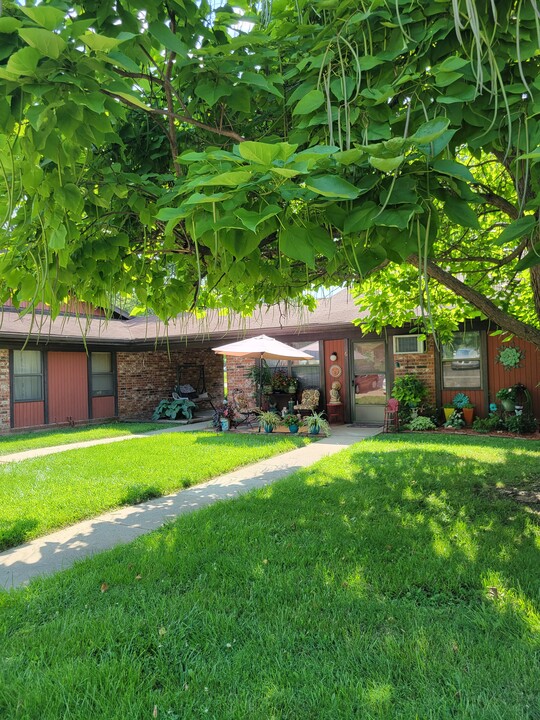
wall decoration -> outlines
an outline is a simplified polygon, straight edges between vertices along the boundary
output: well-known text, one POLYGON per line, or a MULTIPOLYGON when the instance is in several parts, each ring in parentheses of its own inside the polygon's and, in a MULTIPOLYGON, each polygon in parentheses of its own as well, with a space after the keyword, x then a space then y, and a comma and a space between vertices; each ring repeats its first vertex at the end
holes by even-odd
POLYGON ((335 364, 331 365, 329 369, 329 373, 332 377, 336 378, 341 376, 342 372, 342 370, 340 366, 335 364))
POLYGON ((516 346, 502 346, 497 350, 496 361, 499 363, 507 370, 516 369, 520 367, 525 355, 525 352, 516 346))

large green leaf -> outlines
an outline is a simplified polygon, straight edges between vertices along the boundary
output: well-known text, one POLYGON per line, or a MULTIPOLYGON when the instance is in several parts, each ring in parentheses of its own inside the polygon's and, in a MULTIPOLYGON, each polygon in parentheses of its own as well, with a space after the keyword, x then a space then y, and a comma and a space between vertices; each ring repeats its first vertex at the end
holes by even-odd
POLYGON ((410 207, 406 206, 398 209, 392 208, 387 208, 375 216, 373 220, 374 224, 380 226, 394 227, 401 230, 405 230, 416 210, 416 206, 410 207))
POLYGON ((449 123, 449 118, 436 118, 421 125, 418 129, 409 139, 418 145, 428 144, 439 138, 447 130, 449 123))
POLYGON ((398 155, 400 156, 388 158, 369 157, 369 163, 375 168, 383 172, 392 172, 400 166, 404 160, 404 155, 398 155))
POLYGON ((230 95, 232 90, 229 85, 223 83, 219 84, 208 82, 200 82, 195 89, 195 94, 207 102, 207 104, 211 107, 222 97, 230 95))
POLYGON ((45 29, 39 28, 19 28, 19 36, 30 46, 38 50, 41 54, 54 59, 57 59, 66 47, 66 42, 57 34, 45 29))
POLYGON ((444 210, 450 221, 464 227, 479 229, 480 227, 477 215, 471 208, 467 202, 457 197, 449 197, 444 204, 444 210))
POLYGON ((311 268, 315 267, 316 248, 306 229, 300 226, 287 226, 281 229, 279 236, 279 243, 280 251, 288 257, 302 262, 311 268))
POLYGON ((238 150, 241 157, 252 162, 267 166, 271 165, 272 161, 278 158, 281 151, 279 145, 260 142, 248 141, 242 143, 238 146, 238 150))
POLYGON ((154 21, 148 27, 148 32, 153 37, 167 49, 178 54, 183 57, 187 56, 188 51, 188 47, 171 31, 169 27, 158 21, 154 21))
POLYGON ((232 229, 227 231, 221 231, 219 235, 219 241, 237 260, 241 260, 256 250, 260 241, 259 237, 243 230, 238 230, 232 229))
POLYGON ((234 211, 234 213, 242 222, 244 226, 253 232, 255 232, 259 224, 276 215, 283 211, 278 205, 270 205, 258 212, 253 211, 249 211, 243 208, 234 211))
POLYGON ((475 178, 466 166, 453 160, 442 159, 432 162, 432 168, 439 173, 445 174, 469 182, 475 182, 475 178))
POLYGON ((496 245, 503 245, 530 233, 538 223, 534 216, 530 215, 529 216, 525 216, 518 219, 509 224, 500 234, 496 241, 496 245))
POLYGON ((312 178, 305 181, 306 187, 315 192, 325 197, 333 198, 354 199, 359 195, 358 189, 353 185, 339 176, 326 175, 312 178))
POLYGON ((526 256, 519 261, 516 266, 516 271, 522 271, 530 268, 536 265, 540 264, 540 243, 538 243, 530 249, 526 256))
POLYGON ((226 186, 235 187, 250 181, 252 176, 252 172, 248 170, 237 170, 219 174, 205 181, 200 185, 207 186, 226 186))
POLYGON ((20 6, 19 9, 28 17, 37 24, 44 28, 51 31, 56 29, 63 23, 66 13, 60 9, 43 4, 41 4, 33 7, 29 6, 20 6))
POLYGON ((308 114, 318 109, 324 102, 324 95, 320 90, 314 89, 303 96, 297 104, 293 111, 293 115, 303 115, 308 114))
POLYGON ((373 220, 380 211, 381 208, 371 201, 367 201, 362 204, 362 206, 352 211, 347 217, 345 221, 344 230, 345 234, 355 233, 367 230, 374 225, 373 220))
POLYGON ((9 59, 6 65, 6 71, 16 77, 23 76, 31 76, 35 75, 38 63, 42 56, 39 51, 34 48, 29 47, 25 47, 13 54, 9 59))
POLYGON ((106 53, 116 48, 121 44, 121 40, 92 32, 87 32, 80 36, 80 40, 92 50, 96 52, 102 52, 106 53))
POLYGON ((282 92, 278 89, 260 73, 248 72, 244 72, 238 82, 244 83, 253 86, 257 86, 278 97, 283 98, 282 92))
POLYGON ((14 32, 22 25, 21 21, 14 17, 7 16, 5 17, 0 17, 0 33, 9 34, 14 32))

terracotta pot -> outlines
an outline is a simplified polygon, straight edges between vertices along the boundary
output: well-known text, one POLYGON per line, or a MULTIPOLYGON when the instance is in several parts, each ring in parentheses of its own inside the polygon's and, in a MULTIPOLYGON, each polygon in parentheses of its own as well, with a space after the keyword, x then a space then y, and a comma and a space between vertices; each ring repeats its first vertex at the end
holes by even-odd
POLYGON ((468 425, 472 425, 472 421, 473 422, 475 409, 473 408, 463 408, 462 410, 463 418, 466 424, 468 425))

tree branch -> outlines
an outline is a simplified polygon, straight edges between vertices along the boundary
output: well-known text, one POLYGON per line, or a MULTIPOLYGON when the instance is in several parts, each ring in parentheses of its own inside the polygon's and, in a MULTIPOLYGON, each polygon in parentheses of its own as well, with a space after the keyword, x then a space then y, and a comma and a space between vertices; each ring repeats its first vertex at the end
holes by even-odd
MULTIPOLYGON (((531 343, 540 349, 540 329, 519 320, 499 308, 490 300, 481 293, 466 285, 451 274, 440 267, 431 260, 427 260, 427 274, 472 304, 501 328, 531 343)), ((407 261, 418 269, 420 260, 417 255, 410 255, 407 261)))

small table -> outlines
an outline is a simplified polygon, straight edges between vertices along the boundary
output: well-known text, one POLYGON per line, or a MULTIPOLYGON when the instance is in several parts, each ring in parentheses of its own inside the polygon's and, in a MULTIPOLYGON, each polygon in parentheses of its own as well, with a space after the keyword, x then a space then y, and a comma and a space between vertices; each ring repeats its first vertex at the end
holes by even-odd
POLYGON ((329 424, 344 424, 344 408, 343 403, 329 403, 326 405, 328 420, 329 424))

